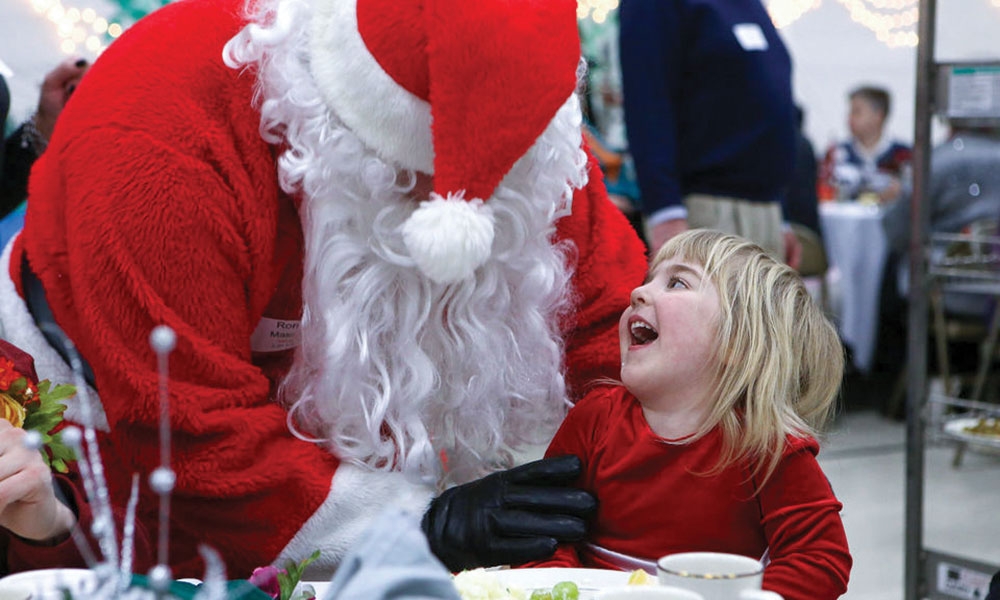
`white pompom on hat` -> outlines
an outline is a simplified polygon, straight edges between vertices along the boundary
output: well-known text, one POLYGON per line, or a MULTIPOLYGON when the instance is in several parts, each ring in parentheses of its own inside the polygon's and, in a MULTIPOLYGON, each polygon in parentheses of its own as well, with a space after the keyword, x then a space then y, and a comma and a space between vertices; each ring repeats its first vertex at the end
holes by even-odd
POLYGON ((452 283, 468 277, 490 256, 494 226, 489 201, 500 181, 537 140, 562 105, 574 93, 580 53, 575 0, 317 0, 310 41, 310 68, 328 105, 356 135, 384 159, 405 168, 434 175, 434 190, 403 226, 403 239, 413 259, 424 274, 438 283, 452 283))

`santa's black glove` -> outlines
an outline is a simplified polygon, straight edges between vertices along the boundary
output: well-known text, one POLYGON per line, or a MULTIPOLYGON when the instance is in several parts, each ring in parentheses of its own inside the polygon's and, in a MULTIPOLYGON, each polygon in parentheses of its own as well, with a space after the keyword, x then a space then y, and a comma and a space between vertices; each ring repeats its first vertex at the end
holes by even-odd
POLYGON ((586 519, 595 512, 597 504, 592 494, 570 486, 581 474, 581 462, 574 455, 536 461, 447 490, 433 501, 422 519, 422 528, 435 555, 452 571, 503 564, 518 564, 551 556, 559 542, 580 541, 586 533, 586 519))

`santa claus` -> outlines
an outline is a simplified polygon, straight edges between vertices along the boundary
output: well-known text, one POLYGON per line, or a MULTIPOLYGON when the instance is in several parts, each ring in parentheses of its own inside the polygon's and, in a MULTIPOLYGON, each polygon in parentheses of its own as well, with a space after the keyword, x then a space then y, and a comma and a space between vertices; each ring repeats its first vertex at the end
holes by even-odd
MULTIPOLYGON (((177 476, 171 515, 171 561, 176 577, 202 573, 197 543, 219 549, 233 575, 247 574, 255 566, 321 551, 320 568, 332 569, 379 510, 393 504, 420 512, 433 550, 453 569, 538 558, 562 539, 578 536, 594 499, 566 485, 576 476, 574 461, 548 461, 511 471, 516 450, 548 440, 572 399, 593 378, 618 375, 617 316, 646 270, 643 246, 604 192, 595 163, 581 146, 581 113, 575 92, 580 58, 574 0, 257 0, 187 0, 167 6, 136 24, 99 58, 75 93, 33 175, 25 230, 3 253, 10 277, 0 284, 0 315, 8 338, 35 355, 42 377, 69 379, 65 362, 34 325, 47 303, 53 319, 86 359, 107 420, 101 445, 114 498, 125 499, 132 472, 148 473, 159 463, 157 363, 146 341, 152 328, 165 323, 177 332, 176 349, 169 359, 173 465, 177 476), (23 300, 36 279, 46 298, 23 300)), ((140 500, 140 517, 154 531, 158 503, 148 490, 140 500)))

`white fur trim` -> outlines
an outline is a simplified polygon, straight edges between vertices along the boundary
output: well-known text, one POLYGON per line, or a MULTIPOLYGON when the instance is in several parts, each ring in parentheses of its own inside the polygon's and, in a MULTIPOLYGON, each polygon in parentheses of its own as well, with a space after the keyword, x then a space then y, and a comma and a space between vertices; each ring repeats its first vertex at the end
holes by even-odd
MULTIPOLYGON (((54 384, 75 384, 75 378, 71 368, 48 343, 34 321, 24 301, 18 293, 11 277, 9 266, 13 247, 16 236, 9 241, 0 258, 0 337, 17 346, 34 358, 35 368, 40 380, 48 379, 54 384)), ((95 412, 95 428, 105 431, 109 430, 106 417, 96 392, 88 386, 89 397, 95 412)), ((67 401, 66 418, 77 423, 83 423, 78 394, 67 401)))
POLYGON ((366 47, 357 27, 356 0, 326 0, 315 3, 310 40, 310 70, 328 105, 359 138, 381 156, 405 168, 433 174, 434 153, 431 126, 430 104, 403 88, 384 71, 366 47))
POLYGON ((320 549, 320 558, 309 566, 307 573, 308 579, 328 579, 344 557, 358 542, 362 534, 386 508, 395 507, 421 516, 434 496, 431 488, 408 481, 402 473, 371 471, 342 463, 335 472, 328 497, 282 551, 275 561, 274 565, 284 565, 289 560, 299 560, 320 549))
POLYGON ((492 210, 479 199, 465 200, 459 195, 449 194, 447 198, 432 192, 430 200, 421 202, 419 206, 403 225, 403 238, 406 246, 420 270, 432 280, 439 283, 453 283, 469 276, 490 257, 494 235, 494 222, 492 210))

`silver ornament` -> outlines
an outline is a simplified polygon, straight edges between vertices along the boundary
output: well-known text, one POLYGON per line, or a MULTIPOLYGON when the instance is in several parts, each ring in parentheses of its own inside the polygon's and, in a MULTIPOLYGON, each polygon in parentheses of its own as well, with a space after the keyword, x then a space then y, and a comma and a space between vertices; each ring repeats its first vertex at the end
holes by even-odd
POLYGON ((164 495, 170 493, 173 489, 176 479, 175 473, 168 467, 157 467, 150 475, 149 481, 150 487, 154 492, 160 495, 164 495))
POLYGON ((165 325, 161 325, 154 328, 150 335, 150 345, 155 352, 160 353, 168 353, 172 351, 176 344, 176 335, 173 329, 165 325))

